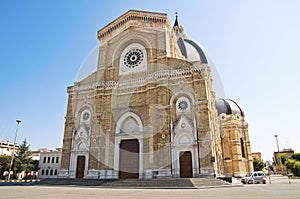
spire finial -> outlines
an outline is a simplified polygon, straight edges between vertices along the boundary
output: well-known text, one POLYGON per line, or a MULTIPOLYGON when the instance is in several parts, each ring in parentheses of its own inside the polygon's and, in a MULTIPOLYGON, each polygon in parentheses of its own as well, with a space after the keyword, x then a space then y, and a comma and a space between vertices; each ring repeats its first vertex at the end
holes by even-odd
POLYGON ((176 17, 174 25, 174 27, 177 26, 179 26, 178 19, 178 12, 175 12, 175 17, 176 17))

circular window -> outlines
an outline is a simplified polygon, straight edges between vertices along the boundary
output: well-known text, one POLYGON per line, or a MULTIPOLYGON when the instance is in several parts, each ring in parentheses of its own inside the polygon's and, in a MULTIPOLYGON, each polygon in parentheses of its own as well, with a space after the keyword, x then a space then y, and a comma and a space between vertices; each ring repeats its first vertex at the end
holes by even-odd
POLYGON ((178 105, 179 110, 183 111, 187 110, 188 107, 188 103, 185 101, 180 101, 178 105))
POLYGON ((183 122, 181 125, 182 128, 185 128, 186 126, 185 122, 184 124, 183 122))
POLYGON ((83 118, 84 120, 88 120, 90 116, 89 113, 88 114, 87 112, 83 114, 83 118))
POLYGON ((130 50, 125 54, 124 59, 123 61, 125 66, 130 69, 134 68, 140 65, 142 62, 144 58, 143 52, 139 49, 133 49, 131 50, 130 50))

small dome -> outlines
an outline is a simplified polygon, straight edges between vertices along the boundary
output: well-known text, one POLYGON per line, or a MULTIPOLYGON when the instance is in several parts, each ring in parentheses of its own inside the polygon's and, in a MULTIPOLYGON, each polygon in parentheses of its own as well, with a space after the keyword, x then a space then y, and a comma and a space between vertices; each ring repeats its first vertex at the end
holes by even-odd
POLYGON ((178 38, 177 43, 182 54, 188 61, 192 62, 196 61, 200 61, 201 63, 208 64, 208 60, 206 55, 200 46, 193 41, 189 39, 178 38))
POLYGON ((181 37, 180 36, 177 40, 177 44, 180 50, 181 54, 185 57, 187 61, 192 62, 199 61, 203 64, 207 64, 210 68, 211 70, 211 74, 213 78, 213 90, 215 91, 217 99, 218 98, 224 98, 224 91, 222 81, 220 76, 213 62, 208 55, 204 49, 204 48, 199 45, 195 42, 189 39, 181 37))
POLYGON ((220 99, 216 100, 216 107, 219 115, 223 113, 228 114, 234 114, 239 113, 240 115, 244 117, 244 113, 243 111, 235 101, 228 99, 220 99))

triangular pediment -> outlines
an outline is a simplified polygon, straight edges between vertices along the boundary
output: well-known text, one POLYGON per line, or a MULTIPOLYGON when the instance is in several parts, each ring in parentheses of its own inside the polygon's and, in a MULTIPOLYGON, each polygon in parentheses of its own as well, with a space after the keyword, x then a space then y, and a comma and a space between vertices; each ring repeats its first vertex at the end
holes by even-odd
POLYGON ((183 131, 188 132, 193 132, 193 124, 186 116, 182 115, 182 117, 181 115, 179 119, 175 124, 175 129, 174 127, 175 132, 179 132, 183 131))

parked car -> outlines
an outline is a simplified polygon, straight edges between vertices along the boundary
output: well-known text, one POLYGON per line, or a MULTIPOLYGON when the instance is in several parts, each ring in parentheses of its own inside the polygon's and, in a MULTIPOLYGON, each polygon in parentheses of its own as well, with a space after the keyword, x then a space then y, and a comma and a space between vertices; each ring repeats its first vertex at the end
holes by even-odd
POLYGON ((266 180, 265 175, 262 171, 255 171, 257 172, 252 172, 247 174, 246 176, 241 179, 241 182, 244 184, 252 184, 261 183, 266 184, 266 180))

